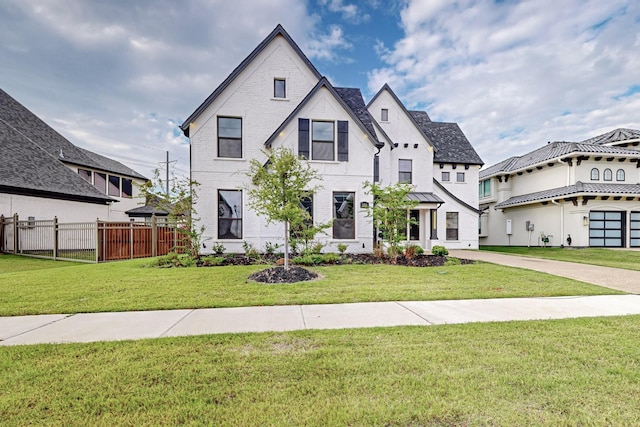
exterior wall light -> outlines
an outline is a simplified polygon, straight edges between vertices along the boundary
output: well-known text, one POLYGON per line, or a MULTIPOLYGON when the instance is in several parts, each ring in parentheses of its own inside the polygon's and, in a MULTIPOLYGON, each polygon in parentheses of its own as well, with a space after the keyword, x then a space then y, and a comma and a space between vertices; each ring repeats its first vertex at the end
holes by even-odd
POLYGON ((589 224, 589 217, 587 216, 583 216, 583 224, 584 226, 588 226, 589 224))

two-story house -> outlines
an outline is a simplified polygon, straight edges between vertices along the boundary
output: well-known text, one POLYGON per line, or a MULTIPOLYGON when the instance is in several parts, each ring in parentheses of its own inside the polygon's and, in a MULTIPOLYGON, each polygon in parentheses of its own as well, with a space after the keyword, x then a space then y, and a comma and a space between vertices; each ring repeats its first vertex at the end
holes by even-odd
POLYGON ((251 158, 265 163, 270 149, 286 146, 305 159, 320 173, 322 189, 316 193, 306 206, 316 223, 333 222, 333 227, 318 238, 332 252, 339 243, 347 244, 349 252, 372 252, 376 236, 365 208, 374 201, 365 191, 364 183, 378 181, 388 185, 402 180, 416 187, 411 196, 421 203, 411 214, 420 220, 420 225, 409 231, 411 240, 427 249, 433 245, 447 243, 449 247, 477 247, 477 174, 481 161, 456 124, 432 123, 424 112, 409 112, 386 85, 367 106, 359 89, 335 87, 321 75, 283 28, 279 24, 180 126, 190 139, 191 178, 200 184, 195 210, 205 228, 204 240, 222 243, 230 252, 242 252, 244 241, 261 250, 268 243, 282 243, 282 225, 270 224, 248 208, 246 189, 249 184, 246 174, 251 158), (452 170, 457 168, 463 175, 459 183, 434 178, 435 169, 452 170), (472 152, 473 156, 456 157, 456 152, 472 152), (376 116, 382 108, 390 113, 384 117, 376 116))
POLYGON ((131 218, 127 211, 138 208, 140 201, 136 184, 143 184, 148 179, 120 162, 76 146, 0 88, 0 214, 8 217, 17 214, 24 219, 52 219, 56 215, 61 222, 94 221, 98 218, 105 221, 127 221, 131 218))
POLYGON ((640 247, 640 152, 637 148, 640 144, 640 130, 617 129, 581 142, 553 142, 524 155, 512 157, 480 171, 479 182, 479 201, 483 212, 480 222, 480 245, 487 245, 607 247, 640 247))

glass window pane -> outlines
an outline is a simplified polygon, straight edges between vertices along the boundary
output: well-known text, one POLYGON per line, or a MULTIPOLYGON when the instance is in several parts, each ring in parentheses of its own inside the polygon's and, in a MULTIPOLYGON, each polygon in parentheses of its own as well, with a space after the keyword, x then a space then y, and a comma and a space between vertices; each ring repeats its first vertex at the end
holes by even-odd
POLYGON ((606 181, 611 181, 612 179, 612 173, 611 169, 605 169, 603 173, 603 180, 606 181))
POLYGON ((109 186, 108 184, 109 189, 108 194, 111 196, 115 196, 119 197, 120 195, 120 177, 111 175, 109 175, 109 186))
POLYGON ((621 220, 622 218, 622 213, 620 212, 605 212, 605 219, 610 220, 621 220))
POLYGON ((388 109, 381 109, 381 121, 388 121, 388 109))
POLYGON ((90 183, 92 183, 92 172, 89 170, 82 169, 78 169, 78 174, 86 181, 90 183))
POLYGON ((312 160, 334 160, 334 146, 333 142, 320 142, 314 141, 312 149, 312 160))
POLYGON ((219 212, 218 227, 218 238, 223 239, 242 239, 242 191, 236 190, 220 190, 218 193, 218 208, 219 212))
POLYGON ((604 246, 604 239, 590 239, 589 243, 591 247, 592 246, 604 246))
POLYGON ((402 172, 411 172, 412 170, 412 160, 401 160, 403 159, 399 160, 399 171, 402 172))
POLYGON ((484 196, 490 196, 491 192, 491 181, 489 180, 485 180, 483 184, 484 186, 484 196))
POLYGON ((463 172, 458 172, 457 175, 457 182, 465 182, 465 173, 463 172))
POLYGON ((285 80, 283 79, 275 79, 274 82, 274 97, 277 98, 284 98, 286 97, 285 86, 285 80))
POLYGON ((640 212, 631 212, 631 220, 634 221, 640 221, 640 212))
POLYGON ((604 237, 604 230, 593 230, 593 229, 589 231, 589 237, 604 237))
POLYGON ((219 138, 218 155, 219 157, 236 158, 242 158, 242 145, 240 140, 234 139, 229 139, 219 138))
POLYGON ((334 206, 333 237, 337 239, 355 239, 355 223, 353 206, 354 206, 355 193, 349 192, 342 193, 334 193, 334 206))
POLYGON ((625 179, 625 171, 622 169, 618 169, 616 173, 616 180, 619 181, 624 181, 625 179))
POLYGON ((106 194, 106 188, 107 190, 106 183, 106 174, 96 172, 94 176, 95 180, 94 186, 98 189, 101 193, 106 194))
POLYGON ((442 172, 442 180, 443 182, 447 182, 451 179, 450 178, 449 172, 442 172))
POLYGON ((241 118, 236 118, 218 117, 218 137, 241 138, 241 118))
POLYGON ((132 180, 130 179, 122 178, 122 197, 132 198, 132 180))
POLYGON ((334 127, 333 122, 326 122, 314 121, 312 124, 312 140, 317 141, 329 141, 333 142, 334 138, 334 127))
POLYGON ((621 236, 621 230, 617 229, 613 230, 606 230, 605 235, 605 237, 610 238, 620 238, 621 236))
POLYGON ((412 173, 410 172, 400 172, 399 175, 399 182, 402 183, 406 183, 411 184, 412 182, 412 173))
POLYGON ((599 170, 597 168, 593 168, 591 171, 591 180, 599 180, 599 170))
POLYGON ((590 220, 593 220, 604 219, 604 212, 590 212, 590 220))

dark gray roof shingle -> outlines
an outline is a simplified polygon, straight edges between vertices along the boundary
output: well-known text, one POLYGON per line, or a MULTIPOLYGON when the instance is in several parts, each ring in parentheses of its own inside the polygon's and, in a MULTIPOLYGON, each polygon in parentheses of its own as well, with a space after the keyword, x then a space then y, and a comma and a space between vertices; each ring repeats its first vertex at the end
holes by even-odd
POLYGON ((461 163, 479 165, 483 165, 483 162, 460 128, 456 123, 436 122, 432 122, 426 112, 422 111, 410 111, 416 122, 434 145, 436 149, 434 155, 434 162, 447 163, 461 163))
POLYGON ((497 209, 545 201, 562 197, 563 198, 582 195, 630 195, 637 196, 640 192, 640 184, 587 183, 579 181, 574 185, 568 186, 515 196, 497 204, 495 207, 497 209))
POLYGON ((501 173, 518 171, 536 165, 565 157, 573 154, 590 155, 603 155, 640 157, 640 151, 628 149, 593 144, 569 142, 553 142, 522 156, 515 156, 508 159, 481 171, 479 176, 481 179, 501 173))
POLYGON ((373 120, 366 107, 360 89, 356 88, 344 88, 336 87, 334 88, 340 97, 355 114, 374 137, 376 134, 373 123, 373 120))
POLYGON ((619 128, 614 130, 583 141, 581 143, 590 144, 602 145, 611 144, 619 144, 631 140, 640 140, 640 131, 632 129, 619 128))

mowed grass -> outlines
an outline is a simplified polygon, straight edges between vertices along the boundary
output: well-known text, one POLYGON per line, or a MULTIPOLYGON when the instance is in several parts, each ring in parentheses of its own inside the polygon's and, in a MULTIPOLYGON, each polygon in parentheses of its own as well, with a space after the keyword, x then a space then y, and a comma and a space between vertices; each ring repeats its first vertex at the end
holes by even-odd
POLYGON ((206 336, 105 343, 0 347, 0 417, 4 426, 41 425, 140 425, 335 426, 339 425, 432 426, 567 426, 594 425, 629 426, 640 425, 640 358, 637 339, 640 334, 640 316, 413 327, 206 336))
POLYGON ((269 266, 243 266, 165 269, 145 267, 150 260, 138 260, 99 264, 65 264, 61 267, 57 262, 2 255, 0 261, 0 316, 40 314, 224 307, 362 302, 551 296, 617 294, 621 292, 541 273, 484 263, 423 268, 383 265, 348 265, 312 268, 323 276, 320 280, 293 284, 267 285, 248 281, 249 274, 269 266), (38 266, 29 270, 17 271, 23 262, 38 266))
POLYGON ((594 248, 567 248, 521 247, 499 246, 481 246, 479 250, 499 252, 517 255, 564 261, 635 270, 640 270, 640 251, 594 248))

